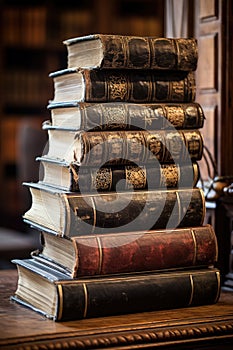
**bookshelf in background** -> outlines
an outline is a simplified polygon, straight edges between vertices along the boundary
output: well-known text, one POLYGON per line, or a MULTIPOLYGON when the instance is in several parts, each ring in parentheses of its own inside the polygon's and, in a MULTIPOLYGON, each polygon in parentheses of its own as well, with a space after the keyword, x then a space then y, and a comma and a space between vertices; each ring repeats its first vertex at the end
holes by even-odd
POLYGON ((66 48, 60 43, 65 39, 90 33, 117 33, 127 35, 152 35, 163 36, 164 1, 160 0, 117 0, 86 0, 81 2, 72 0, 62 1, 32 1, 2 0, 0 4, 1 10, 1 21, 0 30, 2 39, 0 45, 1 54, 0 63, 1 84, 0 89, 1 94, 0 107, 0 132, 1 138, 0 161, 0 179, 2 187, 0 199, 1 226, 26 229, 22 222, 21 216, 28 204, 26 197, 22 195, 21 174, 24 173, 24 180, 33 180, 36 172, 29 175, 25 174, 29 164, 25 164, 24 155, 35 165, 34 156, 41 154, 41 147, 45 144, 44 134, 39 135, 39 131, 42 121, 48 119, 49 115, 45 108, 52 93, 52 80, 47 76, 50 72, 66 66, 66 48), (27 128, 34 130, 35 136, 38 140, 38 150, 33 139, 33 148, 28 147, 27 128), (25 149, 26 146, 31 152, 27 154, 20 154, 21 149, 25 149))

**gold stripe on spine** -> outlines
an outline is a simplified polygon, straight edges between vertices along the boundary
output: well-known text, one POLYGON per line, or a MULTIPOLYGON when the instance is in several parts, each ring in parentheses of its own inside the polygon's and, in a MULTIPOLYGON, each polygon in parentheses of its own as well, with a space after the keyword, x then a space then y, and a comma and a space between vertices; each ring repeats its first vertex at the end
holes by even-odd
POLYGON ((96 213, 96 209, 95 202, 93 196, 91 196, 91 199, 93 211, 93 222, 91 234, 92 233, 95 231, 96 223, 96 218, 97 214, 96 213))
POLYGON ((157 96, 155 95, 157 94, 153 93, 153 89, 154 89, 156 83, 152 74, 150 73, 149 72, 149 77, 148 81, 149 79, 148 86, 148 93, 147 100, 148 102, 152 100, 152 96, 157 96))
POLYGON ((121 41, 123 53, 124 59, 124 67, 128 66, 129 64, 129 50, 128 41, 128 37, 121 36, 121 41))
POLYGON ((83 283, 82 286, 83 286, 84 298, 84 307, 83 318, 86 318, 87 314, 88 302, 88 293, 87 288, 85 283, 83 283))
POLYGON ((58 303, 58 313, 57 320, 60 320, 62 318, 63 310, 63 292, 62 285, 60 284, 57 285, 58 295, 59 300, 58 303))
POLYGON ((182 214, 181 211, 181 207, 180 198, 177 190, 176 193, 176 194, 178 206, 178 218, 177 227, 180 223, 181 217, 182 214))
POLYGON ((216 295, 215 301, 214 302, 216 303, 220 295, 221 289, 221 279, 220 272, 218 271, 216 271, 216 277, 218 284, 218 289, 216 295))
POLYGON ((101 274, 103 261, 103 252, 100 238, 97 235, 96 239, 98 247, 99 253, 99 261, 98 270, 98 274, 101 274))
POLYGON ((193 276, 191 275, 188 277, 190 278, 191 292, 190 299, 188 305, 189 306, 192 304, 194 292, 194 287, 193 276))
POLYGON ((181 55, 179 48, 179 46, 177 40, 173 40, 172 38, 174 49, 175 47, 175 56, 177 59, 177 69, 178 69, 180 65, 180 61, 181 57, 180 55, 181 55))
POLYGON ((165 104, 161 104, 160 106, 163 112, 163 118, 162 116, 163 123, 162 128, 166 128, 167 126, 167 118, 168 120, 167 115, 167 106, 166 108, 165 104))
MULTIPOLYGON (((71 223, 71 218, 70 205, 67 196, 63 194, 61 194, 60 198, 62 199, 62 203, 60 206, 59 204, 60 214, 62 209, 62 212, 62 213, 60 216, 60 220, 59 225, 60 227, 59 234, 64 235, 69 235, 71 223), (62 224, 61 220, 65 221, 64 222, 64 228, 62 231, 61 228, 62 224), (65 207, 65 210, 63 210, 64 209, 65 207)), ((59 203, 60 205, 60 200, 59 203)))
POLYGON ((197 163, 193 162, 192 164, 193 168, 193 186, 194 188, 197 183, 199 179, 199 168, 197 163))
POLYGON ((218 248, 218 242, 217 237, 215 233, 215 231, 212 225, 210 225, 210 229, 213 237, 214 237, 215 245, 216 248, 215 261, 219 260, 218 259, 218 253, 219 255, 218 248))
POLYGON ((155 52, 154 47, 155 42, 152 38, 148 38, 149 55, 148 66, 149 67, 144 67, 150 69, 150 68, 153 69, 154 67, 154 61, 155 63, 154 54, 154 50, 155 52))
POLYGON ((196 263, 197 257, 197 243, 195 234, 193 229, 191 229, 191 233, 193 240, 194 246, 194 250, 193 265, 197 264, 196 263))
POLYGON ((203 205, 202 218, 200 224, 201 225, 203 224, 206 214, 206 205, 204 192, 200 187, 200 192, 203 205))

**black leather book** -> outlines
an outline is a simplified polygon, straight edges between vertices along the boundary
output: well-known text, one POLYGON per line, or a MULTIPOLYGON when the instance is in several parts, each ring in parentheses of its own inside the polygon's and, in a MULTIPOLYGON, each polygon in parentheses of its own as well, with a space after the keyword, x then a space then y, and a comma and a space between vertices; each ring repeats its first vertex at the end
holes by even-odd
POLYGON ((60 235, 75 236, 82 234, 124 232, 143 230, 183 227, 198 226, 202 225, 205 214, 205 200, 203 192, 200 188, 190 188, 166 190, 157 190, 109 192, 81 193, 67 192, 51 186, 47 186, 41 183, 24 183, 30 191, 32 198, 31 208, 25 213, 23 217, 25 221, 35 226, 39 224, 42 228, 49 229, 60 235))
POLYGON ((93 34, 91 35, 81 36, 68 39, 63 42, 67 48, 68 58, 68 68, 77 67, 89 67, 105 69, 113 68, 118 69, 145 69, 170 70, 182 70, 187 71, 192 70, 196 70, 198 57, 197 42, 196 38, 172 38, 137 36, 132 36, 100 34, 93 34))
POLYGON ((50 77, 54 80, 54 94, 52 102, 56 103, 76 101, 77 102, 124 102, 141 103, 164 102, 194 102, 196 93, 196 85, 194 72, 173 71, 168 73, 154 70, 141 70, 97 69, 65 69, 50 73, 50 77))
POLYGON ((197 162, 189 162, 182 164, 174 163, 163 164, 155 166, 121 165, 104 166, 99 168, 88 166, 78 166, 76 162, 68 163, 64 161, 60 161, 46 157, 37 157, 36 160, 40 162, 42 173, 40 181, 45 184, 59 188, 68 191, 76 192, 111 191, 122 190, 122 191, 151 189, 156 190, 189 187, 195 187, 199 179, 199 166, 197 162))
POLYGON ((144 273, 137 273, 107 276, 103 277, 73 279, 58 270, 53 269, 33 259, 27 259, 23 260, 12 260, 18 266, 18 286, 12 299, 13 300, 38 312, 56 321, 63 321, 121 314, 133 313, 210 304, 216 303, 219 297, 220 291, 220 274, 218 270, 214 268, 202 269, 169 271, 161 273, 156 272, 144 273))
POLYGON ((150 103, 144 104, 121 102, 108 102, 98 103, 76 102, 66 102, 62 103, 50 103, 47 107, 51 115, 51 120, 50 125, 53 127, 60 127, 69 129, 90 131, 111 130, 132 130, 136 129, 153 130, 158 130, 167 129, 173 127, 177 129, 195 129, 203 127, 205 118, 202 107, 197 102, 183 103, 150 103))

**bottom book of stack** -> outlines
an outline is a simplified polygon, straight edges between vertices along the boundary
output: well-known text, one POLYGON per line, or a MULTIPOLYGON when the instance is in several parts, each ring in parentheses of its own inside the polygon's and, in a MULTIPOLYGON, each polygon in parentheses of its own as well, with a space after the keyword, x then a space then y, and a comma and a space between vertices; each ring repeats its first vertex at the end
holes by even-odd
POLYGON ((56 321, 65 321, 92 317, 111 316, 115 315, 210 304, 216 303, 220 293, 220 271, 214 267, 217 257, 218 248, 215 233, 211 225, 202 226, 137 232, 105 234, 70 237, 60 237, 49 231, 41 231, 43 247, 40 251, 32 252, 31 259, 13 260, 18 269, 18 285, 12 300, 24 305, 56 321))
POLYGON ((214 268, 206 268, 187 270, 164 271, 163 273, 155 272, 149 272, 115 275, 111 275, 74 279, 59 271, 33 259, 25 259, 23 260, 14 260, 18 267, 18 286, 15 294, 12 299, 56 321, 65 321, 104 316, 110 316, 122 314, 179 308, 184 307, 210 304, 214 303, 218 300, 220 289, 220 278, 219 271, 214 268))

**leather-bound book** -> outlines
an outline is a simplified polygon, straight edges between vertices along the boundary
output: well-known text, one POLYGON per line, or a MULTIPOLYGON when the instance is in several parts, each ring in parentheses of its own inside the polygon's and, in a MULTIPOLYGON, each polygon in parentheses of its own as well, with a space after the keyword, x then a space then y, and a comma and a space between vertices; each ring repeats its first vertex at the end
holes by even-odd
POLYGON ((89 103, 85 102, 66 102, 62 103, 50 103, 47 107, 51 115, 51 121, 48 123, 53 127, 58 127, 77 130, 93 131, 108 130, 132 130, 136 129, 155 130, 172 128, 181 129, 195 129, 203 127, 205 117, 203 110, 199 104, 195 102, 185 103, 154 103, 142 104, 122 102, 89 103))
POLYGON ((69 163, 46 157, 37 157, 36 159, 40 164, 41 175, 40 182, 68 191, 75 192, 112 191, 120 190, 125 191, 132 190, 159 189, 189 187, 195 187, 199 179, 199 166, 197 162, 175 163, 171 163, 154 165, 144 165, 140 166, 136 165, 112 165, 99 167, 85 166, 80 166, 75 162, 69 163))
POLYGON ((94 34, 85 36, 73 38, 63 41, 67 48, 68 57, 67 58, 69 68, 75 67, 115 69, 146 69, 169 70, 177 70, 192 71, 196 70, 198 57, 197 42, 196 38, 166 38, 139 36, 131 36, 99 34, 94 34))
POLYGON ((54 81, 54 94, 53 99, 49 102, 57 103, 61 103, 74 101, 79 102, 126 102, 137 103, 170 102, 193 102, 195 98, 196 90, 195 76, 194 72, 172 71, 168 74, 167 72, 152 70, 124 70, 110 69, 106 70, 96 69, 68 69, 68 68, 48 74, 54 81))
POLYGON ((86 165, 99 167, 104 165, 123 164, 130 164, 134 163, 138 165, 149 164, 156 166, 160 163, 183 162, 199 160, 202 158, 203 150, 203 138, 199 129, 185 130, 187 129, 178 130, 174 129, 170 130, 144 130, 96 131, 90 132, 70 130, 45 126, 48 133, 48 141, 44 156, 58 160, 64 160, 68 162, 74 161, 79 165, 86 165))
POLYGON ((144 273, 137 273, 85 278, 73 279, 58 270, 49 267, 32 259, 22 259, 12 261, 17 265, 18 271, 18 286, 14 294, 11 298, 14 301, 30 308, 34 311, 38 312, 55 321, 69 321, 78 319, 134 313, 166 309, 173 309, 177 308, 213 304, 217 302, 220 292, 220 271, 214 268, 187 270, 170 271, 161 273, 156 272, 144 273))
POLYGON ((90 235, 71 237, 60 237, 48 231, 42 231, 41 235, 42 249, 33 252, 33 257, 43 261, 52 267, 54 263, 60 265, 61 269, 71 277, 75 278, 83 276, 103 275, 146 271, 198 267, 207 267, 215 264, 217 260, 218 250, 217 242, 215 233, 211 225, 205 225, 196 227, 177 228, 172 230, 161 230, 137 231, 125 233, 119 232, 113 234, 97 235, 90 235))
POLYGON ((40 183, 24 183, 30 191, 32 198, 31 208, 23 215, 24 220, 30 224, 37 225, 51 230, 60 235, 73 236, 95 233, 109 233, 156 229, 196 226, 202 225, 205 214, 205 200, 203 192, 200 188, 190 188, 166 190, 159 190, 131 191, 83 193, 67 192, 51 186, 47 186, 39 182, 40 183))

